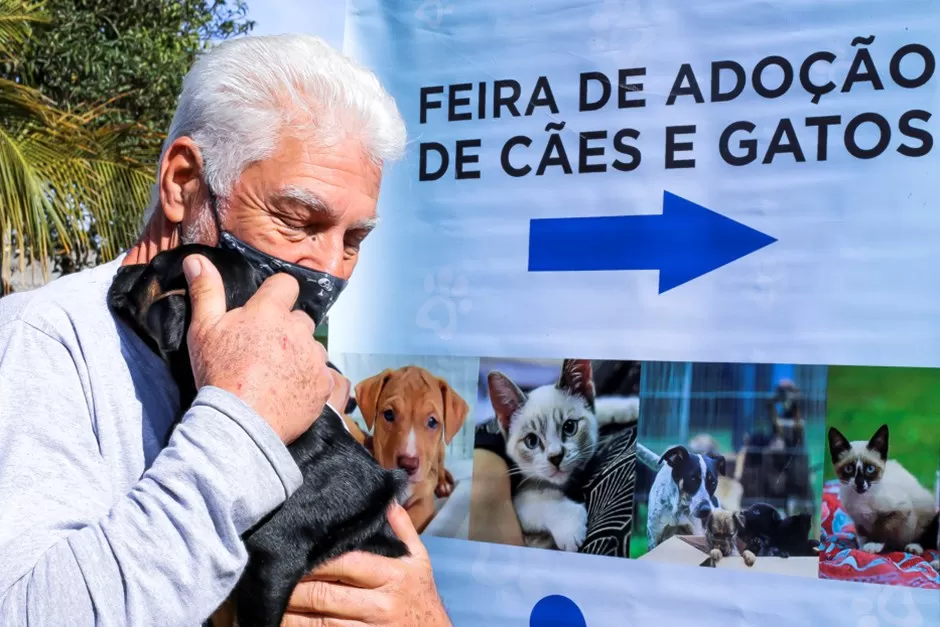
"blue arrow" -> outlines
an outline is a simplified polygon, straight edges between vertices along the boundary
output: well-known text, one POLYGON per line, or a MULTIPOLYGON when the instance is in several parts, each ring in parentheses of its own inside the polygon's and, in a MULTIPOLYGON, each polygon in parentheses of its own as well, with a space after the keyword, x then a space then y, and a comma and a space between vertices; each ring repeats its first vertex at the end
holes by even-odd
POLYGON ((536 219, 530 221, 528 270, 532 272, 561 271, 599 271, 658 270, 660 294, 717 269, 773 243, 776 239, 674 194, 664 191, 662 214, 626 216, 536 219))

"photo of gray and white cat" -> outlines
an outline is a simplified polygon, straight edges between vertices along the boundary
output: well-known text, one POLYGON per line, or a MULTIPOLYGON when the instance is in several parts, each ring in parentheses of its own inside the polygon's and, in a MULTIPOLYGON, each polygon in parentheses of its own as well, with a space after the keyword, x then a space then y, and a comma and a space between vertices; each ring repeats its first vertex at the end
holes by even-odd
POLYGON ((628 558, 632 531, 636 431, 639 412, 640 362, 621 361, 480 359, 470 527, 470 540, 628 558), (604 490, 594 490, 603 481, 604 490))

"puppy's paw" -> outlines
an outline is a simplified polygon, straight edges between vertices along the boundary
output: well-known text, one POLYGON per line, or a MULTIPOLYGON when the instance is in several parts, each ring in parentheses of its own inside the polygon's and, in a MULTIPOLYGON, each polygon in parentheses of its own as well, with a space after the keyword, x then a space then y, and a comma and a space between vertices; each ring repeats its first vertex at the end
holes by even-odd
POLYGON ((559 549, 563 551, 576 552, 581 546, 586 538, 587 528, 587 511, 584 505, 571 502, 565 509, 564 514, 550 524, 549 531, 559 549))
POLYGON ((451 473, 445 468, 440 472, 437 484, 435 488, 435 495, 439 498, 444 498, 451 495, 455 486, 455 481, 451 473))
POLYGON ((867 542, 861 546, 861 550, 865 552, 877 554, 882 552, 885 546, 884 543, 872 542, 867 542))
POLYGON ((756 556, 751 550, 746 550, 742 552, 742 557, 747 567, 752 567, 756 562, 756 556))
POLYGON ((720 561, 723 556, 721 550, 716 548, 709 551, 709 555, 714 563, 716 564, 720 561))
POLYGON ((905 546, 905 552, 918 556, 923 554, 924 550, 921 544, 915 543, 911 543, 905 546))

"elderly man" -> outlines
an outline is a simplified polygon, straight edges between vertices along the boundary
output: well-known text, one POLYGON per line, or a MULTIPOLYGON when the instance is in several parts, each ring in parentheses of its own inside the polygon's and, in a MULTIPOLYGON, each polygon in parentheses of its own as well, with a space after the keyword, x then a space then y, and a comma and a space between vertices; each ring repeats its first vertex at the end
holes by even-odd
MULTIPOLYGON (((106 292, 119 265, 146 263, 161 251, 192 241, 214 246, 237 241, 301 268, 349 279, 363 241, 374 226, 382 166, 402 153, 406 131, 393 101, 373 76, 315 38, 303 36, 241 38, 221 45, 202 57, 188 74, 162 154, 145 231, 135 246, 119 260, 0 300, 0 616, 1 625, 130 625, 189 626, 202 624, 230 594, 247 560, 240 535, 280 504, 300 485, 300 474, 285 447, 317 417, 335 385, 307 315, 289 310, 302 292, 296 279, 285 273, 272 276, 246 306, 226 313, 219 273, 201 256, 185 267, 194 307, 189 343, 199 394, 175 431, 170 428, 179 409, 177 390, 163 361, 106 308, 106 292)), ((450 624, 437 595, 427 555, 401 507, 389 512, 393 526, 413 553, 400 561, 355 552, 323 567, 298 585, 284 625, 350 626, 389 625, 433 627, 450 624)))

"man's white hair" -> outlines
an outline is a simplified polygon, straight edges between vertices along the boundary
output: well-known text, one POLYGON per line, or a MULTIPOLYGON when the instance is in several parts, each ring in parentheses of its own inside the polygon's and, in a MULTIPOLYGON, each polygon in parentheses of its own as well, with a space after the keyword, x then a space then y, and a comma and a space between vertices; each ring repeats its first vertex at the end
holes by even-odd
MULTIPOLYGON (((380 84, 376 76, 316 37, 300 34, 285 35, 244 37, 223 42, 199 57, 184 79, 176 110, 158 164, 173 141, 181 137, 190 137, 200 149, 204 162, 206 180, 216 194, 225 196, 246 167, 272 155, 285 132, 312 133, 319 145, 327 147, 347 137, 352 137, 361 143, 366 155, 377 165, 398 159, 405 150, 406 128, 393 99, 380 84)), ((159 181, 154 187, 145 220, 149 220, 159 203, 159 181)))

